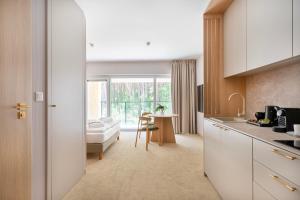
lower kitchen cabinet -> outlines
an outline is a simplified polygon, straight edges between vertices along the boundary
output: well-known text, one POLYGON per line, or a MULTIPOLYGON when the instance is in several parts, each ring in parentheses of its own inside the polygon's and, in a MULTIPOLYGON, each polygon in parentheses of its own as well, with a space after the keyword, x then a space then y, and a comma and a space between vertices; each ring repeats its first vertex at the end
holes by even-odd
POLYGON ((218 192, 224 200, 252 200, 252 138, 227 128, 218 123, 215 123, 209 120, 205 120, 204 125, 204 164, 205 172, 212 183, 218 192))
MULTIPOLYGON (((254 183, 256 183, 260 185, 266 191, 270 194, 276 199, 281 200, 298 200, 300 199, 300 195, 299 186, 284 177, 261 164, 261 163, 254 161, 254 183)), ((254 189, 254 196, 258 196, 261 194, 256 194, 256 192, 254 189)), ((255 199, 262 200, 266 200, 262 198, 257 198, 255 199)))
POLYGON ((266 191, 260 186, 256 183, 254 181, 253 186, 253 200, 276 200, 273 196, 266 191))

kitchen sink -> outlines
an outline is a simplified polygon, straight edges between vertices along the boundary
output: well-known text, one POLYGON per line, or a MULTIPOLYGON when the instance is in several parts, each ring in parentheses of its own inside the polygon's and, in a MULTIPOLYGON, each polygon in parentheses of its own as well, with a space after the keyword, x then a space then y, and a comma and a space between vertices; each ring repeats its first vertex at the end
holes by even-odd
POLYGON ((247 120, 243 118, 235 117, 211 117, 210 119, 214 120, 214 121, 222 123, 226 122, 233 123, 243 123, 247 122, 247 120))

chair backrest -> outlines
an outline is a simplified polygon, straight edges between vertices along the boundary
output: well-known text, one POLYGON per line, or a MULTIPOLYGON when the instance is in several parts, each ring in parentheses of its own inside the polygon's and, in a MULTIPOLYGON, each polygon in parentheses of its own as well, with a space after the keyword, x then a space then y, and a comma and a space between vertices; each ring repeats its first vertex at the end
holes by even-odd
POLYGON ((148 124, 151 120, 151 118, 150 117, 140 116, 139 118, 138 125, 138 129, 140 129, 140 128, 144 122, 145 123, 148 125, 148 124))
POLYGON ((141 116, 143 116, 141 117, 147 116, 153 113, 149 112, 143 112, 141 116))
POLYGON ((139 121, 148 123, 152 120, 151 119, 150 117, 140 116, 139 119, 139 121))

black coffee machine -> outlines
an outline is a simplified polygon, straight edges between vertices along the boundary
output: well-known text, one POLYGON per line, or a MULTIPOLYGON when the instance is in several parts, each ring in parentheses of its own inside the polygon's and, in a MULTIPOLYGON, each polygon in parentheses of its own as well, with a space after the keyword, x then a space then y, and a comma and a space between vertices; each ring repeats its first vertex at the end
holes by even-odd
POLYGON ((276 126, 277 124, 277 110, 280 108, 277 106, 265 106, 265 119, 269 119, 266 122, 270 121, 269 122, 270 126, 276 126))
POLYGON ((274 132, 285 132, 294 131, 293 125, 296 124, 300 124, 300 108, 278 108, 276 113, 277 117, 278 125, 272 128, 274 132))

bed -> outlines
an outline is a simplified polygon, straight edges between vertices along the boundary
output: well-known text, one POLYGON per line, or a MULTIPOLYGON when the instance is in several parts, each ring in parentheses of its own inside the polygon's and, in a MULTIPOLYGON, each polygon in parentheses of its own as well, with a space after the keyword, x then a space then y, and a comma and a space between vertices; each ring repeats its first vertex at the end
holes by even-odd
POLYGON ((120 132, 120 122, 119 120, 115 120, 109 117, 107 118, 102 118, 98 120, 92 120, 88 121, 86 133, 87 151, 87 153, 98 153, 99 155, 99 160, 103 160, 103 154, 107 148, 111 146, 116 140, 119 140, 120 132))

